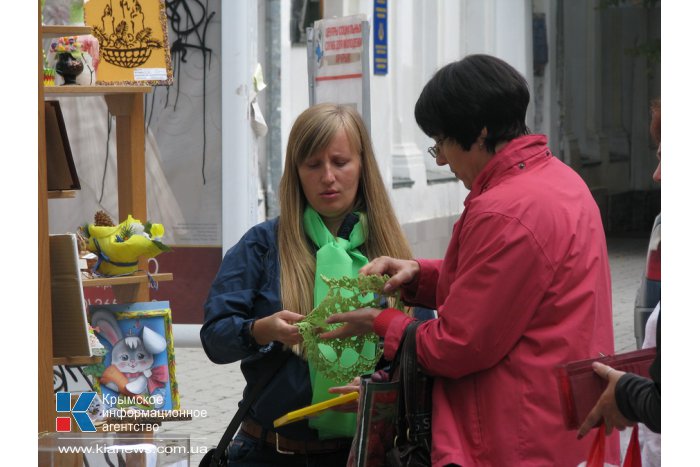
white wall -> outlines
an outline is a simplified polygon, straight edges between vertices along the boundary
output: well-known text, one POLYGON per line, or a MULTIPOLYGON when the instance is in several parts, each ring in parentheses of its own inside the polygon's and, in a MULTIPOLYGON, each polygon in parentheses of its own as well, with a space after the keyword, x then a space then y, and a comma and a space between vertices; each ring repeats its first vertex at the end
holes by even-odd
POLYGON ((285 155, 289 132, 296 117, 307 108, 309 103, 308 92, 308 77, 306 51, 305 46, 291 44, 289 30, 291 0, 282 0, 281 11, 282 11, 281 32, 282 55, 283 59, 281 78, 282 83, 281 110, 281 122, 282 148, 285 155))
MULTIPOLYGON (((376 153, 388 188, 394 176, 409 176, 414 182, 413 187, 391 189, 390 193, 399 219, 404 225, 431 219, 453 216, 461 212, 467 191, 459 181, 429 184, 432 176, 439 170, 425 150, 434 142, 420 131, 413 116, 414 105, 424 85, 441 66, 461 58, 468 53, 489 53, 505 59, 525 75, 529 82, 532 78, 531 4, 529 0, 498 0, 494 1, 474 0, 439 0, 432 2, 420 0, 389 0, 389 75, 371 77, 372 109, 372 136, 376 153)), ((326 0, 325 11, 328 16, 341 12, 345 15, 363 13, 367 15, 371 26, 373 1, 369 0, 326 0)), ((299 94, 306 83, 295 74, 297 92, 292 94, 299 94)), ((301 54, 297 57, 305 61, 305 55, 301 54)))

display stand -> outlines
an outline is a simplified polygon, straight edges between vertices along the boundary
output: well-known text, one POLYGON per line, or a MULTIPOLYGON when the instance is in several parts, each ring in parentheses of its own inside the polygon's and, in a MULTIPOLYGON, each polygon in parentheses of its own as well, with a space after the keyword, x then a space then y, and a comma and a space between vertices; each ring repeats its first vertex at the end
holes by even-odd
MULTIPOLYGON (((45 119, 44 108, 44 97, 69 96, 73 97, 103 95, 110 113, 116 117, 117 166, 118 184, 118 213, 120 220, 130 214, 137 219, 147 219, 145 149, 144 94, 152 91, 151 86, 71 86, 43 87, 43 68, 42 37, 86 34, 86 28, 69 26, 51 27, 41 25, 41 7, 39 3, 38 65, 38 131, 39 150, 38 157, 38 320, 38 433, 54 431, 56 414, 53 392, 53 371, 54 359, 52 347, 52 319, 49 254, 48 199, 63 197, 47 191, 45 119)), ((118 303, 149 301, 149 285, 146 275, 116 281, 112 278, 93 279, 83 282, 83 286, 98 286, 111 285, 118 303)), ((172 280, 172 274, 159 274, 153 277, 157 280, 172 280)), ((89 356, 68 356, 67 361, 89 360, 89 356)), ((139 270, 147 270, 147 259, 141 259, 138 266, 139 270)))

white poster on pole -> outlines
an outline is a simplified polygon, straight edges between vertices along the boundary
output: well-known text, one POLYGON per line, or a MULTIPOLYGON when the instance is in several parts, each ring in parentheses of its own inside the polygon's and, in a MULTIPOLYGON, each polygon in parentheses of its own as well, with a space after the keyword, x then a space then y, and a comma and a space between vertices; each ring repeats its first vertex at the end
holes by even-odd
POLYGON ((312 91, 311 104, 326 102, 332 102, 354 106, 361 115, 368 117, 368 109, 363 109, 363 81, 367 72, 365 59, 367 44, 367 35, 363 33, 363 24, 367 24, 366 15, 362 14, 347 17, 319 20, 314 23, 313 34, 312 54, 313 63, 310 67, 312 83, 312 91))

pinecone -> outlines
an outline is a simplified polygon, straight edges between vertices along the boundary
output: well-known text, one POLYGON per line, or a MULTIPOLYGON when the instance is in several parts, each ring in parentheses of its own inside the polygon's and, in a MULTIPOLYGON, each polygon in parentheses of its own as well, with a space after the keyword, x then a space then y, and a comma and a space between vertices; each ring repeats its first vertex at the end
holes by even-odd
POLYGON ((115 225, 110 217, 105 211, 101 210, 97 212, 96 213, 94 217, 94 225, 97 226, 113 226, 115 225))

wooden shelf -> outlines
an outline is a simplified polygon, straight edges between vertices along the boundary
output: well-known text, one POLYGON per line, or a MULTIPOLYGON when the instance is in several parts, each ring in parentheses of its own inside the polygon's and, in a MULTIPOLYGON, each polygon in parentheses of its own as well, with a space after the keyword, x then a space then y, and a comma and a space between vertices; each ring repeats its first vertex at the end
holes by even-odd
POLYGON ((41 34, 45 37, 51 38, 68 36, 91 35, 92 33, 92 28, 88 26, 80 26, 58 25, 42 25, 41 30, 41 34))
POLYGON ((44 86, 44 96, 81 96, 100 95, 121 94, 148 93, 152 92, 152 86, 107 86, 109 85, 93 86, 70 85, 66 86, 44 86))
POLYGON ((51 190, 49 191, 48 192, 48 198, 51 199, 75 198, 76 194, 76 190, 51 190))
POLYGON ((74 356, 72 357, 53 357, 53 365, 74 366, 84 366, 102 363, 104 356, 74 356))
MULTIPOLYGON (((38 154, 38 275, 38 337, 38 432, 55 431, 55 397, 53 393, 53 365, 89 365, 101 362, 102 357, 83 357, 53 358, 53 343, 50 263, 49 259, 48 198, 64 198, 70 196, 67 192, 49 193, 47 188, 44 98, 91 96, 104 96, 110 113, 116 117, 118 217, 124 219, 128 213, 139 219, 147 219, 146 185, 144 100, 146 93, 152 92, 152 86, 44 86, 42 42, 45 38, 92 34, 92 28, 85 26, 56 26, 42 25, 40 12, 36 17, 38 34, 37 66, 39 147, 38 154)), ((83 286, 114 286, 113 291, 117 301, 123 303, 149 300, 149 278, 143 273, 138 275, 115 278, 83 279, 83 286)), ((155 281, 168 281, 173 279, 172 274, 153 274, 155 281)), ((139 269, 146 270, 147 262, 143 259, 139 261, 139 269)), ((37 11, 41 12, 41 1, 37 5, 37 11)))
MULTIPOLYGON (((97 278, 89 279, 83 278, 82 283, 83 287, 89 287, 108 286, 147 283, 149 279, 145 273, 140 272, 130 276, 115 277, 97 278)), ((158 274, 151 274, 151 276, 156 282, 171 281, 173 280, 173 273, 160 273, 158 274)))

